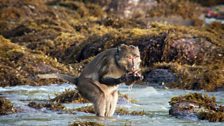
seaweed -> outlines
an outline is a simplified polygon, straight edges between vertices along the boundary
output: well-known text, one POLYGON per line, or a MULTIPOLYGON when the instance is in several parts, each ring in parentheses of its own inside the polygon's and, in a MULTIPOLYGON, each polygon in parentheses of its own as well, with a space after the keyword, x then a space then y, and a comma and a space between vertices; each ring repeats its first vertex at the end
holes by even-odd
POLYGON ((170 114, 176 116, 186 114, 186 116, 188 115, 195 114, 199 119, 203 120, 207 120, 211 122, 220 122, 224 121, 224 115, 223 106, 216 103, 216 99, 213 95, 213 97, 207 96, 209 95, 204 95, 197 93, 193 93, 182 96, 172 97, 169 103, 171 105, 170 114))
POLYGON ((61 111, 65 110, 65 106, 59 103, 50 102, 42 103, 32 102, 34 101, 30 102, 29 102, 28 106, 33 108, 38 109, 46 108, 53 111, 61 111))
POLYGON ((10 100, 7 99, 3 97, 0 97, 0 115, 4 115, 13 113, 17 112, 16 108, 13 107, 13 105, 10 100))
POLYGON ((105 126, 103 124, 95 122, 91 122, 87 121, 83 122, 79 121, 77 121, 73 123, 68 126, 105 126))
MULTIPOLYGON (((55 97, 49 100, 52 102, 63 103, 89 103, 89 101, 81 96, 81 94, 77 91, 79 90, 73 89, 75 90, 68 89, 59 94, 56 94, 56 97, 55 97)), ((134 103, 138 102, 134 99, 129 97, 127 94, 123 94, 119 92, 119 94, 118 92, 119 97, 126 99, 129 102, 134 103)))
POLYGON ((88 103, 88 100, 84 99, 78 92, 77 90, 66 90, 60 94, 56 95, 57 96, 49 101, 51 101, 59 103, 88 103))
POLYGON ((61 64, 54 59, 47 56, 42 53, 37 51, 33 51, 22 46, 12 43, 7 39, 3 38, 5 37, 0 36, 0 42, 1 40, 0 48, 1 58, 0 56, 1 64, 0 66, 1 70, 1 86, 5 86, 9 85, 13 86, 14 85, 22 85, 27 84, 38 85, 50 83, 51 81, 56 82, 63 82, 58 80, 52 79, 44 81, 36 78, 36 74, 43 72, 57 72, 61 71, 73 73, 69 68, 62 64, 61 64))
POLYGON ((203 89, 209 91, 214 91, 218 90, 223 87, 224 81, 223 77, 224 73, 223 72, 223 68, 224 64, 222 63, 218 63, 203 65, 192 65, 182 64, 175 62, 165 63, 167 62, 164 62, 160 63, 156 63, 154 64, 154 68, 159 68, 170 69, 178 78, 179 79, 175 82, 166 84, 166 86, 170 87, 170 88, 189 89, 199 90, 203 89))
MULTIPOLYGON (((125 108, 121 108, 117 107, 115 111, 116 114, 121 115, 138 115, 143 116, 141 115, 146 115, 146 112, 143 111, 145 110, 141 111, 129 111, 129 110, 125 108)), ((94 107, 92 106, 86 106, 79 108, 75 109, 75 111, 77 111, 82 112, 95 114, 94 107)))

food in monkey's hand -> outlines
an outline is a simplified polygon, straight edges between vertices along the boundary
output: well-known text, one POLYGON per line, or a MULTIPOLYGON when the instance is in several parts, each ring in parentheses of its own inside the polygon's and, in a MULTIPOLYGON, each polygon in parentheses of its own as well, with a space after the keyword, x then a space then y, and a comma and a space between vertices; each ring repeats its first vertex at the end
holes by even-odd
POLYGON ((142 79, 144 78, 141 73, 137 72, 130 72, 121 77, 121 79, 124 83, 125 82, 126 85, 130 85, 138 81, 144 80, 142 79))

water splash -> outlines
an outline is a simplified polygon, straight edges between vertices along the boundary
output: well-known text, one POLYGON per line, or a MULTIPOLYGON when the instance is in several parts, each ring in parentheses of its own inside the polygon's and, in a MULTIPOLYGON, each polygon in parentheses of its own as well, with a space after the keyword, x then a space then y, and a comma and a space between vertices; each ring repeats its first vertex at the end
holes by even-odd
POLYGON ((133 84, 129 86, 128 87, 128 92, 132 92, 131 91, 133 87, 133 84))

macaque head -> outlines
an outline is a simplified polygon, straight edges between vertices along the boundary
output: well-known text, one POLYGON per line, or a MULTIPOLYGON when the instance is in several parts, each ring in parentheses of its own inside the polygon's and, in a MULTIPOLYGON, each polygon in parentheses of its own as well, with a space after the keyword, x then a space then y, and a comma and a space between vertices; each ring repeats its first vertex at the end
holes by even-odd
POLYGON ((119 47, 118 48, 118 56, 117 61, 119 65, 127 71, 129 72, 133 72, 140 71, 140 64, 141 62, 139 49, 138 47, 131 45, 127 45, 123 44, 119 47))

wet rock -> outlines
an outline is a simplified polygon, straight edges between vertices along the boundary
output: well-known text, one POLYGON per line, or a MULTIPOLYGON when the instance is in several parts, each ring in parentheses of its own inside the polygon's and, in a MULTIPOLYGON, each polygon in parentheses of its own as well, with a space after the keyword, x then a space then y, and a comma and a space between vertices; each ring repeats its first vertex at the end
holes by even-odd
POLYGON ((156 84, 158 87, 168 83, 173 83, 177 81, 177 77, 176 76, 173 72, 168 69, 154 69, 150 71, 151 72, 146 73, 144 78, 147 83, 148 81, 149 85, 154 84, 156 84))
POLYGON ((206 0, 206 2, 203 0, 191 0, 198 3, 204 6, 214 6, 215 5, 224 4, 224 1, 220 0, 214 0, 216 1, 212 0, 206 0))
POLYGON ((192 20, 194 23, 194 25, 201 25, 202 23, 201 19, 199 19, 199 18, 203 11, 203 7, 195 3, 190 1, 180 0, 172 0, 162 1, 158 0, 158 2, 157 6, 155 6, 149 11, 148 11, 146 16, 147 18, 156 17, 166 17, 179 16, 183 18, 183 19, 192 20))
MULTIPOLYGON (((81 94, 79 94, 78 90, 66 90, 60 94, 57 94, 56 97, 50 100, 51 102, 64 103, 88 103, 89 101, 81 96, 81 94)), ((128 95, 119 93, 119 95, 118 104, 122 104, 135 103, 136 101, 136 100, 129 97, 128 95)))
POLYGON ((168 69, 172 71, 177 77, 178 78, 176 82, 164 85, 170 88, 188 89, 199 90, 203 89, 209 91, 215 91, 221 89, 223 86, 224 79, 223 78, 224 70, 223 72, 223 67, 222 63, 217 63, 205 65, 194 65, 180 64, 176 62, 170 63, 162 62, 164 63, 158 63, 154 64, 154 67, 158 69, 168 69))
POLYGON ((48 102, 44 103, 30 102, 28 105, 28 106, 36 109, 40 109, 45 108, 50 110, 57 111, 65 110, 65 106, 61 105, 63 104, 58 103, 48 102))
POLYGON ((0 115, 4 115, 12 113, 15 113, 16 111, 16 110, 13 106, 11 102, 7 99, 2 97, 0 97, 0 115))
POLYGON ((105 126, 103 124, 95 122, 86 122, 88 121, 84 122, 77 121, 68 126, 105 126))
POLYGON ((181 118, 196 120, 200 119, 204 120, 208 120, 213 122, 216 121, 222 122, 224 119, 223 114, 224 116, 223 106, 217 104, 215 98, 216 97, 209 97, 209 96, 196 93, 192 93, 194 94, 188 94, 184 96, 173 97, 169 103, 170 103, 171 107, 169 111, 169 114, 176 117, 181 118))
MULTIPOLYGON (((129 111, 125 108, 121 108, 117 107, 115 111, 116 114, 121 115, 138 115, 143 116, 141 115, 145 115, 147 114, 143 111, 129 111)), ((83 107, 75 109, 75 111, 77 111, 82 112, 95 114, 93 106, 87 106, 83 107)))
POLYGON ((76 90, 66 90, 60 94, 58 94, 55 98, 51 99, 51 101, 59 103, 86 103, 89 101, 85 99, 78 93, 78 91, 76 90))
POLYGON ((213 60, 210 58, 216 58, 221 57, 217 55, 219 54, 223 55, 223 51, 218 46, 214 45, 210 42, 204 38, 180 38, 182 39, 174 40, 170 45, 166 46, 165 51, 166 52, 164 56, 165 60, 173 61, 175 60, 183 63, 190 64, 199 64, 203 62, 209 62, 206 60, 213 60), (205 58, 208 57, 209 57, 209 59, 205 58), (218 53, 213 53, 216 52, 218 53))

